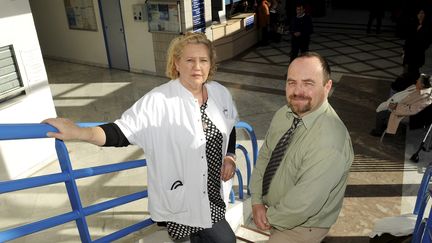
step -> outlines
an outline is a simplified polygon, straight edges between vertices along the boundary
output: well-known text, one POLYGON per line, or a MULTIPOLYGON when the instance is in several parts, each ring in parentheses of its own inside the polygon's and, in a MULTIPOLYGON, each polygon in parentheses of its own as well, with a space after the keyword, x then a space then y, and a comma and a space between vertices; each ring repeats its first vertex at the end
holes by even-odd
MULTIPOLYGON (((237 199, 234 204, 229 204, 227 209, 226 218, 227 221, 235 232, 246 222, 250 221, 251 215, 251 202, 250 197, 246 199, 242 200, 237 199)), ((167 231, 165 227, 160 227, 155 224, 141 231, 133 236, 133 240, 128 242, 142 243, 146 242, 159 243, 173 243, 169 236, 167 231)), ((186 243, 190 240, 185 240, 183 241, 174 241, 177 243, 186 243)), ((239 240, 236 242, 249 242, 245 241, 239 240)), ((245 196, 247 195, 245 192, 245 196)))
POLYGON ((269 236, 270 236, 269 232, 262 231, 250 226, 241 225, 237 230, 236 232, 236 236, 238 240, 238 242, 257 243, 262 242, 266 242, 269 240, 269 236))

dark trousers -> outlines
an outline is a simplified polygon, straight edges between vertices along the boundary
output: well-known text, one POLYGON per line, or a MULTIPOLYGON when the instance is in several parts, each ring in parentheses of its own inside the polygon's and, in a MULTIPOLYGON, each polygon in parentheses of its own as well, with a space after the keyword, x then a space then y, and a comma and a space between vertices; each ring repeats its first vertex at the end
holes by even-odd
POLYGON ((290 62, 292 62, 298 55, 300 50, 301 54, 302 53, 309 51, 310 36, 301 36, 297 37, 291 36, 291 47, 290 62))
POLYGON ((371 31, 371 29, 374 19, 376 19, 376 32, 378 35, 381 31, 382 19, 382 15, 380 14, 374 13, 370 13, 369 15, 367 27, 367 33, 370 33, 371 31))
POLYGON ((377 113, 376 114, 376 124, 375 128, 377 132, 381 133, 384 132, 387 127, 387 125, 390 115, 390 111, 386 110, 382 111, 381 111, 377 113))
POLYGON ((193 243, 234 243, 236 242, 236 238, 234 233, 227 221, 224 219, 214 224, 213 224, 212 228, 208 228, 200 231, 191 235, 190 238, 190 242, 193 243))

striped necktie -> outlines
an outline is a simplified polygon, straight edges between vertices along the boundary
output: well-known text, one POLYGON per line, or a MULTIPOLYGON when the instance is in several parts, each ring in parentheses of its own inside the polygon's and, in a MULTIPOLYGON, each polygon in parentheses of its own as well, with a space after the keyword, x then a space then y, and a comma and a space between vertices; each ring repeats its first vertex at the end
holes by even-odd
POLYGON ((290 143, 290 139, 293 134, 295 130, 298 126, 301 120, 302 119, 294 117, 294 120, 291 126, 278 142, 276 146, 271 155, 269 162, 267 166, 263 177, 262 194, 264 196, 267 194, 273 177, 276 172, 277 168, 278 168, 287 148, 289 143, 290 143))

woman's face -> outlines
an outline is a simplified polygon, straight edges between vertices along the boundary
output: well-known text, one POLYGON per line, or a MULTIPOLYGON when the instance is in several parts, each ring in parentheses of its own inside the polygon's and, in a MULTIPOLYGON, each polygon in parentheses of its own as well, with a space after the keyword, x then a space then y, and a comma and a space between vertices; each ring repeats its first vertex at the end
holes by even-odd
POLYGON ((417 15, 418 20, 421 22, 423 21, 425 17, 425 13, 424 10, 420 10, 417 15))
POLYGON ((179 58, 175 62, 176 69, 179 73, 179 78, 181 83, 187 88, 195 88, 201 85, 207 80, 211 64, 209 55, 209 51, 206 45, 202 44, 188 44, 184 47, 183 52, 179 58))

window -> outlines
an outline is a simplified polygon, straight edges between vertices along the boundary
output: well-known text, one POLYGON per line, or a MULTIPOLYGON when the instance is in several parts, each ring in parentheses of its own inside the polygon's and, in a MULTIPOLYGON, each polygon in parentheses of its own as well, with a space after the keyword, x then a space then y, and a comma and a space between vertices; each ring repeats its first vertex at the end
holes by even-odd
POLYGON ((224 0, 226 8, 226 15, 228 19, 237 14, 240 13, 254 12, 254 5, 255 1, 251 0, 224 0))
POLYGON ((0 47, 0 102, 7 100, 20 95, 25 94, 24 88, 16 60, 14 51, 12 46, 11 45, 3 47, 0 47))

